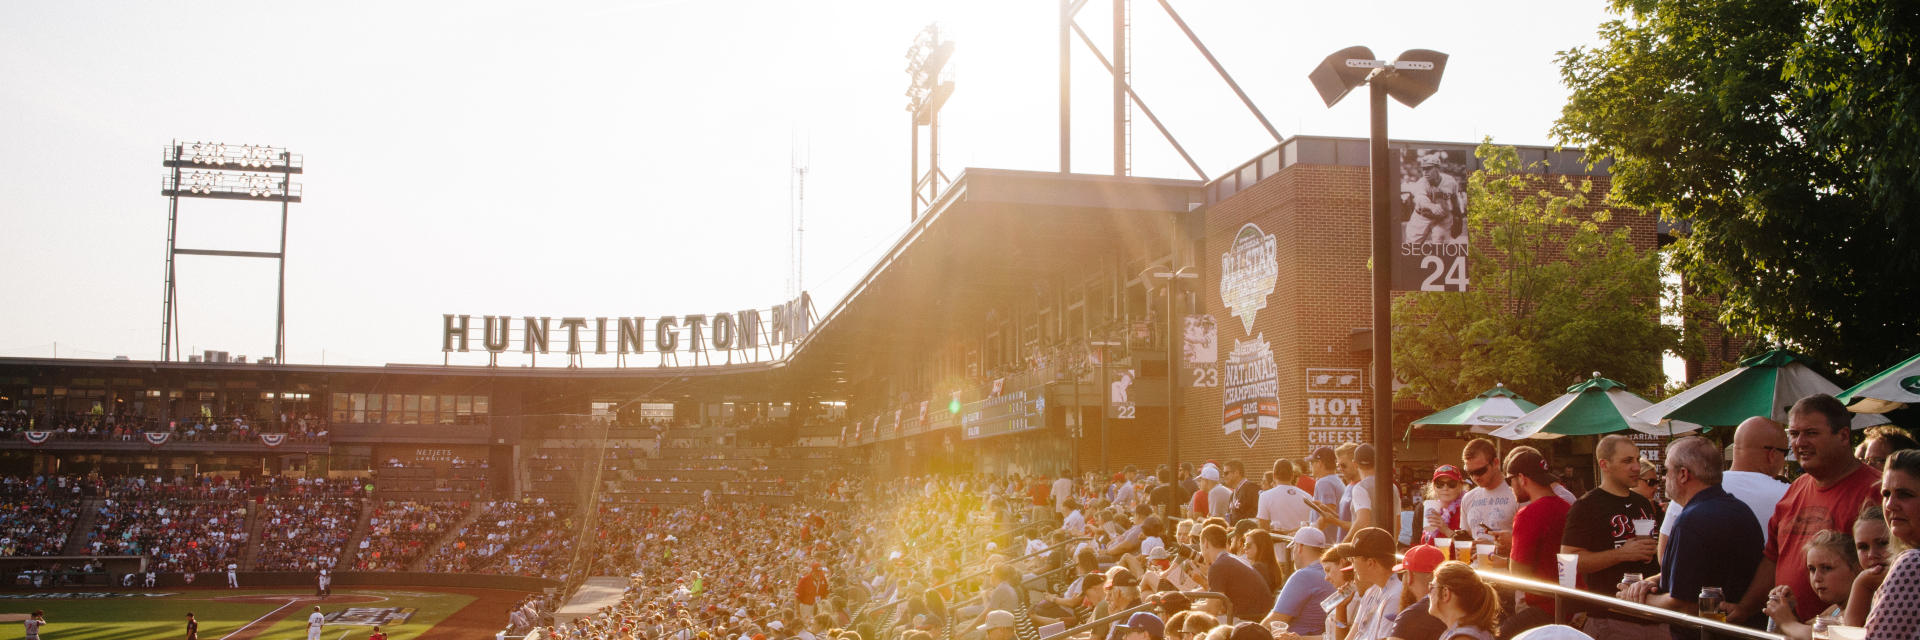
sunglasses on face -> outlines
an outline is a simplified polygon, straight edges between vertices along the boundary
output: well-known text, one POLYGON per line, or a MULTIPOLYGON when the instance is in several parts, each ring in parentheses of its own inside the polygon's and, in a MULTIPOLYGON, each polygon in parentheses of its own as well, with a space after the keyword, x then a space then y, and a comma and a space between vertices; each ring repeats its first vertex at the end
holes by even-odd
POLYGON ((1434 480, 1434 485, 1441 488, 1451 489, 1460 486, 1459 482, 1449 479, 1434 480))
POLYGON ((1490 469, 1490 465, 1471 469, 1468 470, 1469 477, 1479 477, 1486 473, 1490 469))

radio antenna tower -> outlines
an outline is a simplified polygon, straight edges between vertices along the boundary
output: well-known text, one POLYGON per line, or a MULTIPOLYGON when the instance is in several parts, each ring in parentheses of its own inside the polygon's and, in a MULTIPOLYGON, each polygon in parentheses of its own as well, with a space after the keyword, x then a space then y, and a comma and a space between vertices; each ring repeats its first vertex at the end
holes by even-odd
POLYGON ((803 141, 790 147, 790 279, 787 294, 789 299, 797 299, 804 290, 803 272, 805 197, 805 183, 810 161, 810 142, 803 141))

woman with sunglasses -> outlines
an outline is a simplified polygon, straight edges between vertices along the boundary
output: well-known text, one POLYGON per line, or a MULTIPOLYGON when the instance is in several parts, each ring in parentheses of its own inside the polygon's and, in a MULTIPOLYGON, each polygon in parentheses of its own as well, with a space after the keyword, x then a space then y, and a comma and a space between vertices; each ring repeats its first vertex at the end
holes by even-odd
POLYGON ((1436 540, 1451 539, 1460 525, 1460 501, 1464 491, 1462 474, 1458 467, 1451 465, 1442 465, 1436 468, 1430 482, 1426 487, 1423 505, 1423 533, 1421 539, 1422 544, 1434 545, 1436 540))

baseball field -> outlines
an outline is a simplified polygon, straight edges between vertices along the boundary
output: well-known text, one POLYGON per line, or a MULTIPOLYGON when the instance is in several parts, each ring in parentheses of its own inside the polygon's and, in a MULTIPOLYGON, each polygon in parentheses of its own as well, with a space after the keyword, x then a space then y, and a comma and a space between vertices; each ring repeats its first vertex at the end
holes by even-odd
POLYGON ((306 640, 308 617, 317 605, 327 620, 321 636, 326 640, 365 640, 377 624, 392 640, 489 639, 504 625, 507 611, 527 594, 515 591, 434 587, 340 588, 324 598, 293 589, 180 589, 52 592, 0 592, 0 640, 24 638, 22 621, 33 610, 44 610, 47 623, 40 632, 48 640, 154 640, 185 637, 186 613, 196 614, 201 640, 306 640))

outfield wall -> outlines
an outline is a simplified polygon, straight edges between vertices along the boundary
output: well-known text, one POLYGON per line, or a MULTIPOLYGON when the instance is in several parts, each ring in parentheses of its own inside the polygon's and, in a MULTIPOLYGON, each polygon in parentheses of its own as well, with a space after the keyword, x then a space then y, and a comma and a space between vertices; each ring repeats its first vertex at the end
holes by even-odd
MULTIPOLYGON (((334 576, 333 586, 337 588, 370 586, 483 588, 538 593, 550 588, 563 591, 565 585, 557 580, 508 575, 410 572, 342 572, 334 576)), ((317 587, 316 574, 309 572, 241 572, 237 577, 242 588, 271 587, 290 587, 313 588, 317 587)), ((155 588, 206 587, 225 588, 227 576, 222 572, 197 574, 193 583, 187 583, 182 574, 158 574, 155 588)), ((50 579, 45 581, 41 590, 73 588, 121 588, 120 574, 69 574, 78 579, 76 583, 61 585, 50 579)), ((0 576, 0 590, 34 590, 31 584, 19 585, 14 574, 0 576)), ((143 588, 141 576, 135 576, 132 589, 143 588)))

